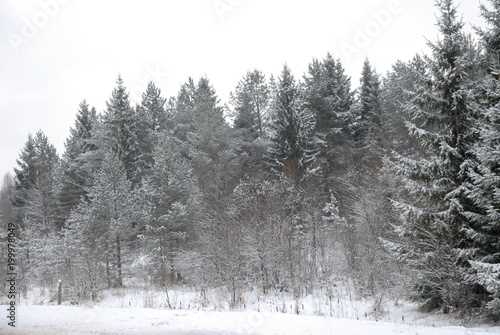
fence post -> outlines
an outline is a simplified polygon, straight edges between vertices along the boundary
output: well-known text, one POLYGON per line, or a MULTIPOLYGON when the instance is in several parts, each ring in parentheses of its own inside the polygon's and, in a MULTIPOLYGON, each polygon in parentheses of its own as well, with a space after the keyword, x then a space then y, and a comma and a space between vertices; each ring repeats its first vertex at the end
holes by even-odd
POLYGON ((62 281, 60 280, 58 280, 58 285, 57 283, 58 289, 58 305, 62 304, 61 303, 62 287, 62 281))

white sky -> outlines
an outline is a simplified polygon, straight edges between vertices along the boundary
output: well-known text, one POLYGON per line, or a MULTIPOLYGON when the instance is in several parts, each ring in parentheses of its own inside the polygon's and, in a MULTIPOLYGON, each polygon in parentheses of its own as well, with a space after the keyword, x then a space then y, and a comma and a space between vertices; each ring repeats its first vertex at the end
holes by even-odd
MULTIPOLYGON (((29 134, 42 129, 61 154, 80 102, 85 99, 101 113, 120 73, 133 99, 140 97, 150 79, 156 82, 165 97, 176 95, 180 86, 191 76, 196 80, 201 76, 207 76, 223 102, 227 101, 230 92, 245 73, 257 67, 268 75, 279 74, 285 62, 291 67, 297 78, 302 77, 313 57, 322 58, 329 52, 339 59, 352 79, 353 89, 358 85, 363 60, 367 56, 379 73, 385 73, 396 60, 410 60, 414 54, 427 50, 426 39, 436 41, 434 0, 357 0, 337 1, 315 0, 162 0, 0 0, 0 178, 14 167, 29 134), (368 32, 364 38, 359 31, 368 32)), ((478 8, 479 0, 462 0, 459 9, 466 23, 482 24, 478 8)))

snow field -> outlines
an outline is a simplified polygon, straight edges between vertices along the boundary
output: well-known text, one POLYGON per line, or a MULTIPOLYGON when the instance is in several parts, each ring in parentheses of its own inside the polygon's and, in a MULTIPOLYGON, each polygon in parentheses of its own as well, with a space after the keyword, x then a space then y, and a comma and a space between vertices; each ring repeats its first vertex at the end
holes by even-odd
POLYGON ((213 334, 326 334, 345 335, 364 334, 377 335, 404 334, 433 335, 475 335, 500 333, 500 327, 492 328, 467 328, 455 326, 437 327, 382 322, 341 319, 326 317, 260 312, 219 312, 141 308, 86 307, 70 306, 22 306, 19 310, 19 322, 15 329, 8 329, 6 323, 0 324, 0 334, 104 334, 213 334))
MULTIPOLYGON (((469 328, 459 326, 459 321, 440 314, 425 314, 417 312, 415 305, 402 301, 396 304, 388 299, 380 299, 381 303, 375 304, 373 300, 363 299, 355 299, 346 287, 339 288, 335 296, 331 300, 319 291, 297 301, 288 294, 277 293, 259 297, 255 291, 240 294, 240 306, 230 310, 226 291, 222 289, 207 290, 204 294, 183 288, 168 291, 168 299, 165 291, 147 289, 138 286, 119 289, 104 290, 95 304, 72 305, 67 300, 60 307, 53 298, 54 290, 33 290, 28 293, 17 308, 15 329, 7 326, 7 321, 0 322, 0 335, 15 334, 158 334, 338 334, 417 334, 421 335, 434 334, 452 335, 500 334, 500 327, 476 326, 469 328), (377 313, 374 306, 381 308, 377 313)), ((0 309, 6 312, 6 303, 1 301, 0 309)))

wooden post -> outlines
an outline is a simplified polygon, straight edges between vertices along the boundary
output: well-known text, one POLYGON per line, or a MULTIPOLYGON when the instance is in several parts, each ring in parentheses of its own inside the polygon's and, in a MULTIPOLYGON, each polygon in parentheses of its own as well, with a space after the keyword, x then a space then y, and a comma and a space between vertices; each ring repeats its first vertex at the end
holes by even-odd
POLYGON ((58 285, 57 283, 58 289, 58 305, 62 304, 61 303, 62 289, 62 281, 60 280, 58 280, 58 285))

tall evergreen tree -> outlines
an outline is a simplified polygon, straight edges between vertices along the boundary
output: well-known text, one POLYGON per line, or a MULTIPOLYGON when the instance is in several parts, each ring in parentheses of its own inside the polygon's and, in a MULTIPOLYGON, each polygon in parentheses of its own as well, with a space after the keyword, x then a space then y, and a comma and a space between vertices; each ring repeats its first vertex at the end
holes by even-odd
POLYGON ((138 124, 138 140, 139 150, 141 154, 141 161, 140 166, 147 170, 151 169, 153 163, 152 152, 156 142, 156 138, 158 134, 166 129, 168 120, 166 109, 166 99, 161 96, 161 90, 152 82, 150 82, 142 96, 142 103, 136 108, 138 124))
POLYGON ((54 256, 54 248, 57 243, 57 233, 61 227, 58 218, 58 207, 56 189, 59 167, 59 157, 54 146, 49 141, 47 137, 42 131, 38 131, 34 137, 30 135, 18 161, 18 169, 15 169, 15 205, 14 209, 16 220, 18 224, 19 261, 23 275, 29 282, 44 285, 52 279, 57 267, 62 259, 54 256))
POLYGON ((263 73, 258 70, 254 70, 248 72, 237 84, 234 95, 231 93, 231 99, 234 106, 236 114, 234 122, 234 127, 238 129, 243 128, 257 134, 258 137, 264 137, 264 132, 266 119, 268 115, 267 111, 269 103, 269 90, 263 73))
POLYGON ((267 150, 268 142, 271 96, 271 92, 267 81, 264 74, 259 70, 254 70, 246 73, 238 83, 234 93, 231 93, 231 103, 234 108, 234 121, 231 134, 239 151, 239 158, 242 163, 241 175, 253 175, 265 172, 265 161, 263 158, 267 150))
POLYGON ((334 186, 335 179, 351 168, 348 164, 351 153, 350 134, 349 126, 352 122, 351 108, 353 103, 353 93, 350 86, 350 78, 346 75, 340 60, 334 60, 330 53, 321 61, 315 59, 309 65, 308 72, 304 77, 304 108, 315 116, 315 126, 314 133, 317 140, 318 152, 318 164, 321 168, 323 192, 326 197, 334 186))
MULTIPOLYGON (((493 315, 500 317, 500 191, 500 170, 499 166, 500 156, 498 149, 500 142, 500 105, 498 102, 486 110, 485 116, 485 123, 480 130, 480 143, 473 152, 479 163, 476 168, 468 173, 471 179, 466 192, 470 200, 475 206, 472 211, 467 212, 466 216, 472 224, 465 230, 468 236, 472 241, 475 250, 471 262, 473 270, 469 278, 471 283, 482 286, 487 292, 486 306, 493 315)), ((500 93, 497 87, 496 97, 500 99, 500 93)))
POLYGON ((384 131, 386 139, 385 143, 387 151, 395 150, 396 152, 415 155, 422 155, 423 149, 420 145, 418 139, 410 136, 405 125, 406 120, 410 120, 411 116, 404 107, 405 101, 405 95, 407 91, 416 91, 415 84, 419 73, 425 73, 425 65, 424 61, 420 55, 416 55, 413 59, 408 62, 397 61, 385 75, 381 92, 381 108, 384 113, 384 122, 386 125, 384 131))
POLYGON ((14 202, 16 210, 16 219, 19 222, 30 222, 49 231, 56 228, 55 223, 57 216, 56 210, 57 206, 55 190, 56 184, 56 173, 59 162, 59 157, 54 146, 49 141, 47 137, 42 131, 38 131, 33 138, 30 134, 17 162, 19 168, 15 168, 15 180, 16 190, 14 198, 14 202))
POLYGON ((194 129, 193 122, 195 103, 195 97, 196 85, 193 79, 189 78, 187 83, 183 84, 173 102, 172 119, 173 117, 173 134, 182 141, 187 142, 188 135, 192 134, 194 129))
POLYGON ((313 114, 307 110, 302 108, 302 103, 299 89, 292 74, 290 69, 285 65, 278 81, 275 96, 272 124, 271 145, 268 152, 271 168, 277 173, 282 173, 293 180, 298 181, 307 173, 307 169, 311 164, 315 157, 312 144, 312 137, 315 124, 313 114))
MULTIPOLYGON (((36 155, 35 143, 32 135, 30 133, 17 161, 18 168, 14 168, 16 193, 13 198, 13 202, 16 207, 22 207, 26 201, 26 192, 34 186, 36 182, 36 155)), ((16 219, 19 223, 23 218, 18 216, 16 219)))
POLYGON ((383 116, 381 106, 380 96, 381 86, 378 75, 372 67, 368 59, 365 59, 361 75, 358 101, 355 108, 356 118, 354 125, 354 138, 360 145, 363 150, 362 155, 366 157, 367 154, 375 159, 379 158, 379 165, 382 152, 386 146, 385 142, 383 116))
POLYGON ((478 162, 477 168, 469 170, 470 182, 467 186, 467 193, 470 200, 476 207, 467 213, 467 218, 473 223, 466 231, 468 236, 472 241, 475 251, 471 260, 472 270, 468 279, 474 285, 480 285, 487 293, 480 296, 485 304, 487 310, 497 318, 500 317, 500 194, 500 154, 498 150, 500 143, 500 36, 500 0, 490 0, 493 9, 487 8, 484 4, 480 6, 482 15, 490 27, 486 30, 478 30, 486 52, 486 63, 489 74, 485 76, 484 85, 487 97, 480 102, 487 101, 486 106, 477 104, 482 112, 480 122, 477 127, 480 137, 479 143, 474 147, 473 153, 478 162))
POLYGON ((490 26, 489 29, 475 29, 481 39, 486 51, 487 60, 489 61, 489 70, 492 71, 492 75, 496 74, 498 76, 497 70, 500 66, 500 18, 498 14, 500 11, 500 1, 496 0, 487 0, 491 5, 491 10, 484 2, 480 6, 481 15, 488 25, 490 26))
POLYGON ((218 206, 223 205, 226 201, 226 197, 230 195, 232 190, 236 185, 240 169, 234 145, 229 136, 229 126, 224 117, 223 109, 219 104, 219 99, 214 89, 207 78, 201 78, 198 83, 194 95, 193 131, 192 136, 189 140, 190 148, 190 154, 192 158, 191 165, 198 180, 200 188, 202 192, 205 203, 218 206), (212 173, 205 173, 210 170, 212 173))
POLYGON ((410 134, 418 138, 428 150, 428 157, 416 159, 396 155, 396 171, 405 178, 408 190, 415 200, 415 204, 396 204, 402 213, 402 222, 398 229, 404 242, 399 247, 400 256, 408 262, 415 271, 414 284, 417 296, 430 308, 442 307, 446 309, 462 310, 472 305, 474 297, 464 283, 471 251, 463 232, 471 225, 465 215, 472 205, 464 193, 464 186, 467 181, 467 170, 471 164, 470 151, 476 139, 473 130, 475 110, 471 107, 476 98, 474 80, 477 74, 478 53, 462 31, 463 23, 457 19, 457 12, 452 0, 437 0, 436 4, 441 14, 438 20, 438 27, 441 37, 436 43, 428 43, 433 54, 426 58, 426 73, 417 73, 416 91, 409 92, 409 100, 405 108, 414 116, 414 123, 408 123, 410 134))
POLYGON ((196 145, 205 150, 211 147, 215 148, 227 141, 228 131, 228 126, 225 120, 223 110, 219 104, 219 100, 213 87, 207 78, 200 78, 194 93, 194 109, 193 120, 195 140, 196 145))
POLYGON ((351 90, 350 78, 346 75, 340 60, 335 60, 332 55, 328 53, 325 58, 321 61, 314 59, 308 68, 308 72, 305 76, 305 89, 306 93, 304 98, 306 107, 310 108, 316 115, 315 132, 323 137, 330 137, 330 141, 332 136, 341 132, 347 132, 349 124, 351 120, 350 110, 353 102, 353 93, 351 90))
POLYGON ((116 82, 117 86, 113 91, 110 100, 106 103, 107 107, 106 111, 103 117, 104 136, 103 140, 106 147, 114 152, 123 163, 125 167, 127 177, 132 181, 134 185, 138 183, 141 175, 139 163, 140 163, 140 150, 138 140, 138 124, 136 114, 134 110, 130 105, 129 95, 126 90, 120 75, 116 82))
POLYGON ((63 220, 67 219, 71 210, 80 202, 81 198, 86 196, 88 189, 92 184, 92 172, 87 165, 85 159, 85 154, 96 149, 95 145, 91 143, 94 128, 97 124, 97 116, 94 108, 90 108, 85 100, 80 103, 74 126, 70 130, 70 135, 65 143, 65 152, 63 153, 61 162, 62 168, 62 173, 61 188, 59 192, 59 204, 61 211, 61 215, 63 220))

